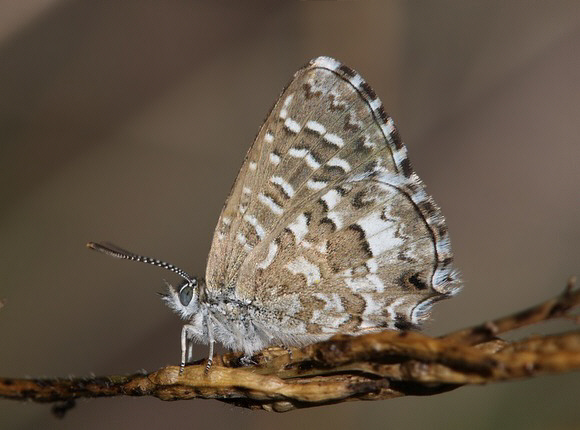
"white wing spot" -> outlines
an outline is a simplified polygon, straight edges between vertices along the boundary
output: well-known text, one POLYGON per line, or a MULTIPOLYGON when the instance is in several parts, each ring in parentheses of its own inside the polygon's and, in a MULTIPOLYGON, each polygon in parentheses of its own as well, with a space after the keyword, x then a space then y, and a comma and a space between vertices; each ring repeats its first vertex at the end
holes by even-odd
POLYGON ((404 303, 405 299, 404 297, 399 297, 401 298, 396 299, 389 305, 385 308, 387 311, 389 316, 394 320, 394 318, 396 314, 396 308, 400 305, 404 303))
POLYGON ((294 96, 293 92, 292 94, 288 95, 284 101, 283 104, 283 106, 280 111, 279 117, 282 119, 286 119, 287 117, 288 112, 288 108, 294 96))
POLYGON ((376 291, 380 293, 384 291, 385 286, 380 277, 375 274, 370 274, 365 276, 365 278, 369 280, 372 285, 374 286, 376 291))
POLYGON ((351 317, 345 311, 341 301, 340 295, 336 293, 327 294, 321 293, 314 293, 313 296, 325 302, 323 310, 314 310, 312 314, 311 323, 322 325, 322 332, 332 332, 342 324, 347 321, 351 317))
POLYGON ((377 256, 388 250, 392 250, 401 246, 404 241, 400 238, 396 237, 397 228, 394 222, 381 219, 381 215, 380 211, 370 213, 365 217, 359 220, 357 223, 363 230, 365 234, 365 238, 374 257, 377 256))
POLYGON ((351 167, 349 163, 345 160, 337 157, 334 157, 329 160, 328 159, 327 165, 330 166, 334 166, 339 167, 346 173, 348 173, 351 169, 351 167))
POLYGON ((317 133, 320 135, 326 134, 326 130, 324 126, 316 121, 311 120, 306 123, 305 127, 308 129, 317 133))
POLYGON ((282 178, 278 176, 272 176, 269 181, 281 187, 285 194, 290 198, 294 197, 295 192, 293 187, 286 181, 282 178))
POLYGON ((327 213, 326 217, 332 221, 336 227, 337 230, 339 230, 343 227, 343 223, 342 218, 336 211, 331 211, 327 213))
POLYGON ((245 235, 241 233, 238 233, 236 237, 237 241, 242 245, 246 245, 247 243, 247 239, 245 235))
POLYGON ((292 232, 295 237, 296 243, 301 243, 306 234, 308 233, 309 229, 307 224, 308 220, 305 214, 300 214, 293 223, 288 226, 288 229, 292 232))
POLYGON ((394 129, 394 123, 391 117, 390 119, 390 116, 385 124, 381 124, 381 128, 386 137, 393 133, 394 129))
POLYGON ((339 293, 324 294, 326 293, 314 293, 313 296, 325 302, 324 310, 334 312, 345 312, 339 293))
POLYGON ((337 329, 344 323, 348 321, 351 317, 347 314, 343 314, 338 316, 330 314, 326 314, 324 311, 316 310, 312 313, 311 323, 319 325, 322 333, 328 333, 335 334, 337 329))
POLYGON ((324 135, 323 139, 329 143, 340 148, 344 146, 344 142, 342 138, 339 136, 335 134, 328 133, 324 135))
POLYGON ((307 285, 311 285, 320 282, 321 276, 318 266, 308 261, 304 256, 300 256, 292 261, 286 264, 286 268, 294 275, 301 274, 305 276, 307 283, 307 285))
POLYGON ((341 99, 341 95, 338 91, 334 90, 333 90, 329 93, 332 97, 332 99, 331 106, 336 109, 345 108, 346 108, 347 104, 346 102, 341 99))
POLYGON ((257 166, 257 163, 252 161, 249 164, 249 168, 250 170, 255 171, 257 166))
POLYGON ((347 125, 349 125, 353 127, 358 127, 356 128, 361 129, 364 127, 364 123, 359 119, 354 115, 356 114, 351 113, 347 121, 347 125))
POLYGON ((295 148, 293 147, 288 150, 288 155, 289 155, 295 158, 302 158, 308 154, 309 154, 309 151, 307 149, 303 148, 295 148))
POLYGON ((370 140, 369 135, 366 134, 365 133, 364 138, 363 146, 367 148, 375 148, 376 146, 376 144, 370 140))
POLYGON ((267 132, 264 137, 265 142, 270 143, 272 143, 274 140, 274 136, 271 132, 267 132))
POLYGON ((313 157, 311 153, 308 153, 305 157, 306 164, 312 169, 315 170, 319 168, 321 164, 313 157))
POLYGON ((284 211, 282 207, 275 202, 271 197, 267 196, 262 193, 261 192, 258 196, 259 201, 268 207, 273 213, 277 215, 281 215, 284 211))
POLYGON ((278 244, 274 241, 273 241, 269 243, 268 253, 266 257, 263 261, 257 264, 257 267, 261 269, 266 269, 273 261, 277 253, 278 249, 278 244))
MULTIPOLYGON (((370 317, 376 316, 380 316, 383 311, 383 304, 379 301, 375 300, 375 296, 371 293, 365 293, 360 294, 365 302, 365 308, 362 317, 361 328, 376 327, 376 321, 370 317)), ((389 315, 394 315, 390 313, 389 315)))
POLYGON ((350 83, 355 87, 359 89, 360 89, 360 85, 364 82, 362 78, 359 74, 357 74, 351 78, 350 79, 350 83))
POLYGON ((323 200, 328 210, 332 210, 340 201, 342 197, 339 192, 335 189, 331 189, 321 197, 321 200, 323 200))
POLYGON ((415 204, 418 204, 427 200, 428 200, 429 197, 425 190, 426 189, 421 189, 416 191, 416 192, 412 194, 412 199, 415 204))
POLYGON ((315 59, 312 64, 314 66, 330 69, 330 70, 334 70, 338 69, 341 65, 340 63, 332 58, 322 56, 315 59))
POLYGON ((380 108, 382 104, 381 103, 380 99, 376 98, 370 102, 370 106, 373 111, 375 111, 380 108))
POLYGON ((397 150, 393 150, 392 152, 393 158, 397 166, 400 166, 402 163, 407 157, 407 152, 405 148, 404 147, 397 150))
POLYGON ((295 148, 293 147, 288 150, 288 155, 289 155, 295 158, 304 158, 304 160, 309 167, 314 170, 318 169, 321 165, 315 158, 308 149, 304 148, 295 148))
POLYGON ((344 280, 348 287, 355 292, 366 293, 383 293, 385 286, 380 278, 375 274, 367 274, 366 276, 352 277, 352 272, 346 273, 343 272, 344 280))
POLYGON ((436 249, 438 253, 438 254, 443 255, 450 253, 450 242, 448 237, 446 237, 442 240, 437 241, 436 245, 436 249))
POLYGON ((374 258, 370 258, 365 263, 370 273, 375 273, 377 272, 379 268, 377 260, 374 258))
POLYGON ((285 128, 287 129, 291 132, 295 134, 299 133, 301 129, 301 128, 300 124, 291 118, 287 118, 284 123, 285 128))
POLYGON ((244 220, 248 222, 249 224, 253 226, 260 240, 265 236, 265 232, 264 228, 260 225, 257 219, 257 218, 252 215, 248 214, 247 214, 245 215, 244 216, 244 220))
POLYGON ((325 181, 319 181, 312 179, 311 179, 307 181, 306 186, 311 189, 315 190, 319 190, 324 188, 327 184, 327 182, 325 181))
POLYGON ((278 165, 280 162, 280 156, 273 152, 271 152, 269 156, 270 162, 275 165, 278 165))

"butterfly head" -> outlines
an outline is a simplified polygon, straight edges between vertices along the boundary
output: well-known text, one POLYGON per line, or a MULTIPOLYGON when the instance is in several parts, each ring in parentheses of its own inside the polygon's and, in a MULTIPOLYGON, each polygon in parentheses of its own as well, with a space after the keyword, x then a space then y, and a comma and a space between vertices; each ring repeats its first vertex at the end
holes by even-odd
MULTIPOLYGON (((200 284, 195 276, 180 282, 176 287, 166 282, 169 291, 165 294, 162 294, 162 300, 183 319, 189 319, 198 312, 201 292, 200 284)), ((203 284, 203 279, 200 283, 203 284)))

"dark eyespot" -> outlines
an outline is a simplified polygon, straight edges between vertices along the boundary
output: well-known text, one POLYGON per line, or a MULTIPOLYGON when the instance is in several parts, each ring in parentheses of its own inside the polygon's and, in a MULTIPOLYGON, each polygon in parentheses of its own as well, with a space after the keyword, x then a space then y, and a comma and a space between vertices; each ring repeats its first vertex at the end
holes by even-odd
POLYGON ((179 295, 179 299, 182 305, 185 306, 189 306, 187 305, 191 302, 193 295, 193 290, 192 286, 188 285, 186 285, 180 290, 179 295))

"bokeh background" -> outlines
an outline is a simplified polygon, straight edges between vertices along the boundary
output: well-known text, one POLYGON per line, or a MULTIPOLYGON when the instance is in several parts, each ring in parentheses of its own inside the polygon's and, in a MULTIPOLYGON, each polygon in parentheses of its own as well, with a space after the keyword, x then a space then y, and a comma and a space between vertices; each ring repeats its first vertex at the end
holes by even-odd
MULTIPOLYGON (((4 376, 55 376, 126 373, 178 363, 180 322, 154 294, 164 289, 162 279, 176 281, 171 275, 153 267, 117 261, 84 249, 88 240, 109 240, 137 252, 162 258, 202 276, 217 216, 249 146, 267 112, 296 69, 317 55, 331 55, 359 71, 377 92, 399 126, 415 168, 447 216, 456 258, 466 284, 460 296, 437 306, 427 332, 438 334, 523 309, 560 292, 569 276, 580 272, 580 3, 576 1, 525 2, 513 1, 322 2, 318 3, 266 2, 100 1, 29 0, 24 2, 0 1, 0 295, 0 373, 4 376)), ((580 429, 580 375, 568 374, 482 387, 468 387, 434 397, 351 403, 278 415, 243 410, 214 401, 163 402, 150 398, 125 398, 82 401, 62 420, 55 419, 45 405, 0 401, 0 428, 100 429, 105 428, 275 428, 279 430, 331 425, 333 429, 361 428, 580 429)), ((573 329, 571 324, 553 323, 518 334, 573 329)), ((204 357, 208 349, 199 347, 195 356, 204 357)))

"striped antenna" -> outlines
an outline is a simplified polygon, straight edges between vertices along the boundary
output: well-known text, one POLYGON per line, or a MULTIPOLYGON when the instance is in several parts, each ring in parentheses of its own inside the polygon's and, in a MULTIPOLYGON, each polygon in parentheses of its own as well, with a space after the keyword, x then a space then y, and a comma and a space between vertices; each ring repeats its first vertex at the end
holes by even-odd
POLYGON ((116 258, 146 263, 163 268, 175 273, 193 285, 197 284, 196 278, 190 275, 182 269, 164 261, 149 257, 135 254, 110 243, 102 243, 88 242, 86 246, 91 249, 116 258))

